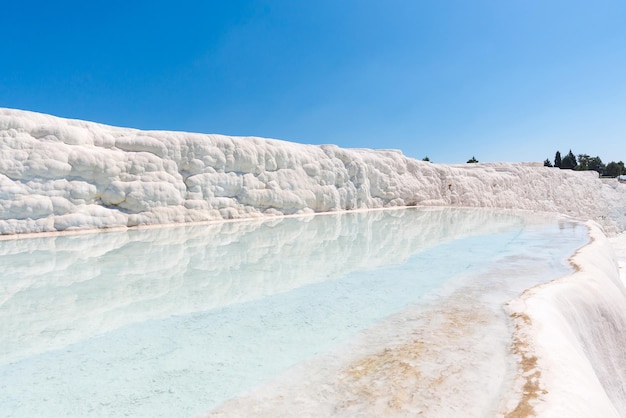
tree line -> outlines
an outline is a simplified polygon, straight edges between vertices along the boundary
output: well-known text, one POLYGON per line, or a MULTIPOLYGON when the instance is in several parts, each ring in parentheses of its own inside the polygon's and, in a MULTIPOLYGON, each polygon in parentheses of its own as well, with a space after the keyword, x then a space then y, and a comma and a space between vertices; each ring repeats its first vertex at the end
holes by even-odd
POLYGON ((568 154, 561 158, 561 152, 557 151, 556 152, 553 164, 548 158, 544 162, 544 166, 551 167, 556 167, 562 169, 571 169, 579 171, 585 171, 592 170, 597 172, 602 176, 615 177, 626 174, 626 170, 623 161, 616 162, 612 161, 605 165, 599 156, 591 157, 586 154, 578 154, 576 157, 570 149, 568 154))

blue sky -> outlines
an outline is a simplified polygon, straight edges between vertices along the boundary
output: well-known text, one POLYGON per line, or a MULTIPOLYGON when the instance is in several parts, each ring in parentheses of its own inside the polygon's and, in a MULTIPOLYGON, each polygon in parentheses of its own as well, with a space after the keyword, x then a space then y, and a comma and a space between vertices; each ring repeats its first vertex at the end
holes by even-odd
POLYGON ((428 155, 433 162, 462 163, 474 155, 481 161, 540 161, 553 157, 556 150, 598 155, 606 162, 626 159, 626 1, 518 1, 325 0, 209 1, 25 1, 4 3, 2 30, 5 38, 0 55, 0 106, 29 110, 128 127, 261 136, 313 144, 334 143, 344 147, 393 148, 419 159, 428 155))

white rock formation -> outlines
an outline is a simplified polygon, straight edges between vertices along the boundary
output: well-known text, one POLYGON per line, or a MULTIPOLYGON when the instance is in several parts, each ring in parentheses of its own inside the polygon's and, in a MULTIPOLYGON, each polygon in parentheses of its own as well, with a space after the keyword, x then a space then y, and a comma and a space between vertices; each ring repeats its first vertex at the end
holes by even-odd
POLYGON ((267 139, 128 129, 10 109, 0 109, 0 234, 12 234, 200 221, 410 205, 445 205, 511 208, 559 212, 600 222, 610 233, 625 229, 626 188, 615 182, 602 182, 594 172, 575 172, 517 163, 442 165, 414 160, 392 150, 342 149, 333 145, 312 146, 267 139))
MULTIPOLYGON (((626 229, 626 185, 599 179, 595 172, 576 172, 543 167, 539 164, 504 163, 452 165, 433 164, 404 157, 399 151, 348 150, 329 145, 319 146, 303 145, 266 139, 127 129, 9 109, 0 109, 0 235, 201 221, 411 205, 440 205, 507 208, 558 212, 578 218, 597 221, 609 235, 626 229)), ((580 269, 575 275, 532 289, 509 306, 517 322, 515 335, 520 363, 519 399, 510 407, 522 415, 535 412, 542 416, 620 416, 626 407, 626 360, 623 347, 626 343, 626 291, 620 279, 615 257, 599 230, 590 225, 593 242, 573 259, 580 269)), ((626 236, 617 241, 626 255, 626 236)))
MULTIPOLYGON (((626 289, 620 277, 611 243, 594 223, 588 222, 592 242, 573 256, 572 262, 578 268, 575 274, 529 289, 521 297, 509 303, 509 310, 516 321, 515 350, 521 357, 519 379, 520 395, 516 416, 524 416, 524 412, 543 417, 622 417, 626 410, 626 313, 626 289)), ((612 239, 623 252, 626 247, 626 235, 612 239)))

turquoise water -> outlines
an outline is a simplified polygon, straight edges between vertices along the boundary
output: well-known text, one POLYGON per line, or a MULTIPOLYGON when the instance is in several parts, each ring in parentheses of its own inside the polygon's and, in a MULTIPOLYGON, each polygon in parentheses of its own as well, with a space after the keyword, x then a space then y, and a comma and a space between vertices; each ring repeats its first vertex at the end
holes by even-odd
POLYGON ((495 299, 509 300, 529 286, 567 273, 566 258, 587 241, 585 227, 544 216, 499 211, 413 208, 269 220, 17 240, 0 242, 1 287, 0 330, 3 342, 0 348, 0 416, 28 416, 191 416, 203 412, 304 360, 336 346, 362 330, 412 304, 436 302, 459 278, 497 271, 513 282, 495 299))

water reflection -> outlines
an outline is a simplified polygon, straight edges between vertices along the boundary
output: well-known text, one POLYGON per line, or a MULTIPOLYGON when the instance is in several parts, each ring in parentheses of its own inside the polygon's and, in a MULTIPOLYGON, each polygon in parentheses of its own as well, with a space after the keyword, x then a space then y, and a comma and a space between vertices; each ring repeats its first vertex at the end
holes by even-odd
POLYGON ((278 219, 262 222, 240 222, 28 239, 0 242, 1 287, 0 330, 4 340, 0 348, 1 358, 5 361, 45 349, 57 347, 128 324, 172 315, 205 310, 259 298, 323 280, 338 278, 351 271, 373 269, 384 265, 401 263, 420 250, 470 234, 488 234, 522 225, 525 221, 518 216, 501 212, 481 211, 412 209, 408 210, 375 211, 296 218, 278 219))
MULTIPOLYGON (((19 411, 15 416, 60 416, 72 411, 77 416, 181 416, 201 412, 311 356, 329 349, 344 339, 411 304, 459 276, 473 271, 475 276, 500 283, 508 277, 517 285, 507 293, 563 272, 562 260, 584 241, 584 231, 568 230, 574 223, 564 222, 561 230, 552 217, 500 211, 416 208, 253 221, 17 240, 0 242, 0 289, 0 388, 6 399, 0 412, 19 411), (504 265, 516 270, 502 275, 504 265), (535 277, 521 279, 519 271, 535 277)), ((508 293, 493 298, 498 305, 514 296, 508 293)))

